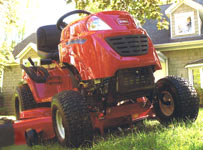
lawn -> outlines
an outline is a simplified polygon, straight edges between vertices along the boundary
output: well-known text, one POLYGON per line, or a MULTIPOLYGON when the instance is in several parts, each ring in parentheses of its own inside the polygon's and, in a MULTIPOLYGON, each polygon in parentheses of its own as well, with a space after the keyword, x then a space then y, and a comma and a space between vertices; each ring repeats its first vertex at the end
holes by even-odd
MULTIPOLYGON (((92 148, 86 148, 86 150, 203 150, 203 109, 201 109, 198 118, 195 123, 190 124, 180 123, 176 123, 172 124, 167 127, 162 126, 158 121, 144 121, 143 123, 139 123, 137 126, 135 125, 134 129, 129 130, 117 133, 116 131, 109 133, 104 137, 96 137, 92 148)), ((43 146, 42 145, 33 147, 32 150, 68 150, 71 148, 65 148, 60 146, 60 145, 58 143, 43 146)), ((30 148, 23 146, 19 147, 9 147, 2 150, 12 150, 16 149, 23 150, 29 150, 30 148)), ((81 150, 85 148, 83 148, 73 149, 76 150, 81 150)))

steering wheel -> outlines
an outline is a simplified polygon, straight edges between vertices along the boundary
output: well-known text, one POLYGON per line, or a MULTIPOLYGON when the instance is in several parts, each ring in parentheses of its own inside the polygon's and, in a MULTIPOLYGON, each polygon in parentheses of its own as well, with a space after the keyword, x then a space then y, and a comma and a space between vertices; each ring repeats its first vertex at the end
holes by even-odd
POLYGON ((72 16, 70 15, 81 13, 89 15, 92 14, 90 12, 83 10, 76 10, 69 12, 65 14, 59 18, 56 24, 57 27, 61 32, 68 24, 64 22, 64 19, 67 17, 72 16))

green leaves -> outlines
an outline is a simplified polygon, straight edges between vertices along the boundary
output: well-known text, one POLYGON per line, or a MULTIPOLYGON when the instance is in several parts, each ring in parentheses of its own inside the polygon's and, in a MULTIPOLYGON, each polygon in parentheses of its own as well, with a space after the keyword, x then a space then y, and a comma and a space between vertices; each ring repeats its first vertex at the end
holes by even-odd
POLYGON ((18 4, 18 1, 16 0, 0 0, 0 26, 2 30, 3 34, 0 37, 1 38, 0 43, 0 66, 9 63, 13 62, 14 60, 12 53, 13 48, 16 42, 15 43, 13 38, 12 40, 13 33, 17 31, 15 30, 19 30, 19 26, 17 22, 18 22, 19 18, 17 16, 16 12, 16 8, 18 4))
MULTIPOLYGON (((165 17, 164 19, 162 15, 160 12, 161 10, 159 6, 161 4, 161 0, 66 0, 67 3, 75 2, 77 10, 78 9, 80 9, 87 10, 94 13, 94 12, 98 12, 103 10, 120 10, 129 12, 132 15, 138 20, 139 20, 141 24, 144 24, 146 20, 147 19, 151 19, 158 20, 157 27, 159 29, 168 29, 168 24, 165 17)), ((171 0, 167 0, 169 1, 171 0)))
POLYGON ((3 64, 0 64, 0 65, 13 62, 14 60, 13 56, 11 52, 12 51, 12 47, 9 45, 11 44, 9 44, 5 41, 1 44, 0 49, 0 62, 3 64))

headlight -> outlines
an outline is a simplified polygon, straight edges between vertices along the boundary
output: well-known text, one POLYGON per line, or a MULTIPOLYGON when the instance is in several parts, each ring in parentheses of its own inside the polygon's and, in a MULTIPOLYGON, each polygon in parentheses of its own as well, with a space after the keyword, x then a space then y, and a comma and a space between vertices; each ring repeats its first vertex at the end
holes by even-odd
POLYGON ((102 20, 99 18, 95 16, 93 16, 90 18, 89 19, 87 23, 87 27, 89 31, 93 31, 104 30, 111 30, 113 29, 102 20))
POLYGON ((142 26, 140 22, 140 21, 133 17, 135 23, 137 28, 142 28, 142 26))

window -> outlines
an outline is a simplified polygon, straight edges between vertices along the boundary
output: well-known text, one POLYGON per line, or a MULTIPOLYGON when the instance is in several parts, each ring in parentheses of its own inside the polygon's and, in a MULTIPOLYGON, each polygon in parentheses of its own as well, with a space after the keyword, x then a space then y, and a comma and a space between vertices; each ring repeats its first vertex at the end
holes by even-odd
MULTIPOLYGON (((32 60, 36 66, 39 66, 40 65, 40 61, 39 58, 33 58, 32 60)), ((27 60, 29 59, 23 59, 23 65, 27 66, 25 67, 30 67, 31 65, 29 61, 27 60)))
MULTIPOLYGON (((31 67, 31 65, 29 61, 27 60, 29 59, 23 59, 23 65, 27 67, 31 67)), ((32 60, 36 66, 39 66, 40 64, 40 59, 38 58, 33 58, 32 60)), ((22 74, 24 74, 24 70, 22 68, 22 74)))
POLYGON ((2 68, 0 68, 0 92, 2 92, 3 82, 3 73, 4 73, 2 68))
POLYGON ((203 67, 198 67, 194 68, 196 67, 191 68, 193 67, 187 69, 189 69, 189 81, 194 85, 192 86, 201 87, 203 90, 203 67))
POLYGON ((188 12, 186 13, 175 14, 174 16, 175 18, 175 34, 178 35, 192 34, 195 33, 195 29, 194 16, 194 12, 188 12))

